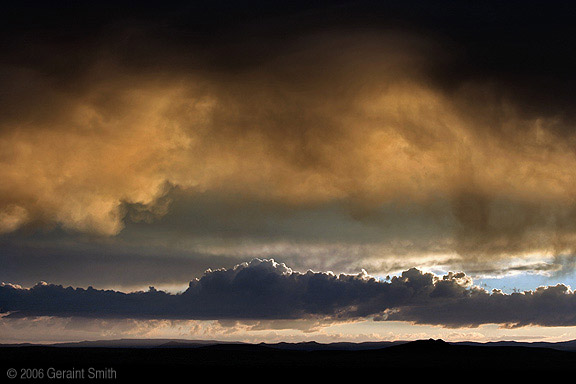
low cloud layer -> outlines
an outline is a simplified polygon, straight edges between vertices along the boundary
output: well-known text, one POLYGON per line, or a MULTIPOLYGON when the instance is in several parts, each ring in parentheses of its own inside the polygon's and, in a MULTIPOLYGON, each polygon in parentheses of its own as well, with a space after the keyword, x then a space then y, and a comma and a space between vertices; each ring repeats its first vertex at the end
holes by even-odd
POLYGON ((119 291, 76 288, 40 283, 29 289, 9 284, 0 285, 0 312, 11 318, 43 316, 130 319, 260 320, 320 319, 336 321, 347 321, 371 318, 378 320, 396 320, 450 327, 472 327, 492 323, 513 327, 532 325, 551 326, 576 326, 576 294, 564 285, 541 287, 535 290, 508 294, 496 290, 489 292, 474 285, 471 279, 462 272, 436 276, 413 268, 386 281, 377 280, 364 271, 355 275, 335 274, 328 272, 312 272, 300 273, 272 260, 256 259, 229 269, 207 270, 203 276, 190 282, 189 288, 180 294, 171 294, 151 288, 145 292, 124 293, 119 291))

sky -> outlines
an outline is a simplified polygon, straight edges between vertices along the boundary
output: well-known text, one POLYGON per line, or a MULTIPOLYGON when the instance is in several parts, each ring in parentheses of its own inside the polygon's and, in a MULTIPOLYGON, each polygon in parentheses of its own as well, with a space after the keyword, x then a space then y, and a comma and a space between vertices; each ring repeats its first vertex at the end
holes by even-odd
POLYGON ((247 341, 341 341, 408 340, 433 337, 449 340, 576 340, 576 224, 576 101, 572 92, 576 84, 575 5, 568 1, 234 1, 51 1, 24 1, 6 5, 0 19, 0 342, 48 342, 121 338, 172 338, 247 341))

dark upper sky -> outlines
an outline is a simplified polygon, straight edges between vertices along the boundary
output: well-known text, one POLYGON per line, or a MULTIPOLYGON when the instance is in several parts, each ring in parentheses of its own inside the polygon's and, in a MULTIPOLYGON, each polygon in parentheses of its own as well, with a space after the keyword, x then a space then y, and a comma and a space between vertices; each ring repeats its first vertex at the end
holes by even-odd
MULTIPOLYGON (((239 71, 247 66, 256 65, 282 50, 291 39, 320 31, 356 30, 407 31, 429 36, 443 46, 452 48, 450 60, 437 65, 437 80, 447 87, 455 87, 462 81, 477 79, 502 82, 521 91, 514 96, 540 97, 537 104, 552 108, 568 96, 573 80, 574 51, 570 38, 574 32, 573 20, 575 8, 571 1, 481 1, 464 3, 455 1, 333 1, 328 2, 262 1, 147 1, 56 2, 22 1, 4 6, 2 14, 3 45, 5 54, 3 61, 20 63, 43 69, 65 78, 72 77, 74 68, 79 71, 92 59, 101 43, 113 44, 114 39, 128 38, 126 30, 135 30, 134 49, 118 53, 127 64, 145 68, 150 65, 169 66, 187 65, 197 45, 211 52, 215 70, 239 71), (154 54, 162 43, 181 49, 166 55, 154 54), (57 61, 49 55, 66 54, 66 60, 57 61), (55 47, 66 51, 44 52, 48 47, 55 47), (28 50, 34 50, 28 58, 24 53, 28 50)), ((561 111, 565 105, 557 105, 555 111, 561 111)))

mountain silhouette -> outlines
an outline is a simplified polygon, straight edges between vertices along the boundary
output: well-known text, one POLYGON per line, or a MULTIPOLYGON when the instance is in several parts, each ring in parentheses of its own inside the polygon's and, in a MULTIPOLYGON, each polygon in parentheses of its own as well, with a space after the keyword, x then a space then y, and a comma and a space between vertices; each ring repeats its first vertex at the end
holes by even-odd
POLYGON ((54 346, 0 346, 0 363, 5 373, 8 368, 20 369, 34 367, 45 369, 52 367, 111 367, 118 372, 119 377, 157 381, 203 371, 215 372, 219 377, 255 372, 259 373, 309 369, 320 378, 332 377, 338 378, 351 372, 408 372, 412 375, 423 375, 440 370, 478 372, 576 371, 576 352, 530 345, 518 345, 449 343, 439 339, 383 344, 376 342, 354 347, 354 343, 323 344, 314 342, 306 343, 291 343, 261 344, 209 342, 205 344, 179 340, 143 341, 135 342, 141 347, 106 347, 94 342, 95 347, 86 342, 72 347, 54 346))

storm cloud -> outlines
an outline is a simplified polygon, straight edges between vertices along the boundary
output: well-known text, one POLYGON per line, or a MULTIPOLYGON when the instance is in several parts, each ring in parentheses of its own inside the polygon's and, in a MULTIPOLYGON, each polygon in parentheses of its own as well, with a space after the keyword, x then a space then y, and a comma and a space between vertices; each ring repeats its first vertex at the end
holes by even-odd
MULTIPOLYGON (((392 220, 379 212, 384 205, 412 209, 427 220, 431 216, 443 224, 441 234, 427 244, 443 244, 442 252, 454 252, 463 258, 488 260, 533 252, 555 255, 574 254, 576 168, 573 97, 575 55, 568 38, 575 33, 568 2, 522 4, 489 2, 474 7, 416 2, 388 2, 385 6, 364 1, 349 3, 293 3, 226 5, 219 2, 151 2, 139 5, 138 12, 127 4, 103 3, 73 7, 56 3, 11 4, 3 13, 0 53, 0 234, 45 228, 108 236, 118 235, 132 221, 158 222, 174 212, 165 198, 174 188, 193 196, 218 194, 229 200, 298 209, 338 204, 355 220, 371 223, 392 220)), ((240 219, 249 225, 261 219, 256 211, 240 219)), ((268 233, 240 233, 238 237, 264 238, 268 233)), ((221 228, 205 236, 220 235, 221 228)), ((407 237, 414 228, 406 225, 407 237)))
POLYGON ((300 273, 272 260, 255 259, 229 269, 207 270, 203 276, 190 282, 189 288, 179 294, 169 294, 150 287, 149 291, 126 293, 117 291, 76 288, 40 283, 29 289, 9 284, 0 285, 0 311, 10 318, 42 316, 125 319, 268 320, 315 319, 343 321, 371 318, 378 320, 397 320, 448 327, 472 327, 492 323, 510 327, 533 325, 552 326, 576 325, 576 296, 566 285, 541 287, 536 290, 506 294, 497 290, 490 292, 473 285, 473 281, 462 272, 451 272, 440 277, 413 268, 384 282, 363 272, 354 275, 336 274, 329 272, 312 272, 300 273))

